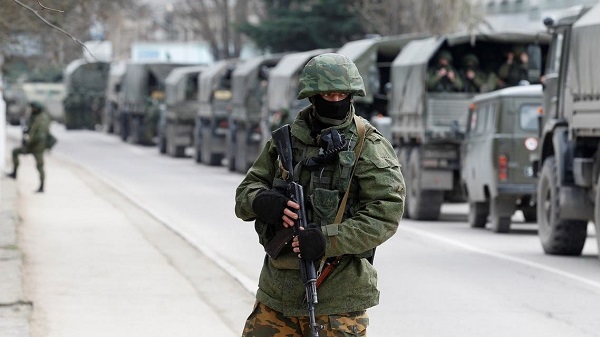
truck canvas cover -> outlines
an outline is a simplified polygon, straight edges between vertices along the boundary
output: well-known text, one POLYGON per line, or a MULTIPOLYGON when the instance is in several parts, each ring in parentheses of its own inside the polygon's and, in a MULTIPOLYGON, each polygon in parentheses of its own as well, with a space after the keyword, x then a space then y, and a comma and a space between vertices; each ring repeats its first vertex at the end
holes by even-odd
POLYGON ((300 73, 306 64, 312 57, 325 53, 333 52, 333 49, 318 49, 309 51, 289 54, 283 57, 279 63, 270 71, 269 76, 268 91, 269 95, 268 100, 268 108, 270 111, 289 110, 291 102, 296 99, 297 95, 298 79, 295 75, 300 73))
POLYGON ((217 82, 225 73, 228 70, 229 66, 236 62, 235 60, 223 60, 217 62, 209 67, 200 75, 199 82, 199 100, 204 103, 209 103, 214 89, 216 88, 217 82))
POLYGON ((372 104, 374 92, 367 82, 371 77, 372 73, 377 71, 378 54, 384 55, 388 58, 393 59, 410 41, 425 37, 425 35, 419 34, 404 34, 404 35, 381 37, 352 41, 347 43, 339 49, 337 53, 346 56, 355 63, 365 83, 365 87, 367 88, 365 97, 354 97, 355 100, 372 104))
POLYGON ((170 72, 165 81, 166 85, 166 99, 165 101, 167 105, 174 105, 185 100, 185 96, 187 76, 194 73, 199 73, 206 69, 206 66, 188 66, 186 67, 179 67, 175 68, 170 72))
POLYGON ((268 56, 261 56, 249 59, 238 65, 232 75, 232 82, 233 96, 232 100, 235 105, 244 106, 247 95, 254 88, 259 87, 258 76, 260 69, 263 64, 270 63, 270 66, 274 66, 284 55, 270 55, 268 56))
POLYGON ((180 64, 166 63, 128 63, 122 86, 125 103, 130 104, 143 106, 148 95, 150 76, 154 82, 155 80, 154 86, 164 88, 165 84, 164 82, 169 73, 174 67, 181 66, 180 64))
MULTIPOLYGON (((600 5, 596 5, 573 24, 567 78, 566 104, 572 99, 574 106, 571 127, 579 131, 583 131, 583 129, 600 128, 599 108, 600 106, 600 68, 598 65, 598 52, 600 49, 600 5)), ((570 111, 570 109, 565 109, 565 111, 570 111)))

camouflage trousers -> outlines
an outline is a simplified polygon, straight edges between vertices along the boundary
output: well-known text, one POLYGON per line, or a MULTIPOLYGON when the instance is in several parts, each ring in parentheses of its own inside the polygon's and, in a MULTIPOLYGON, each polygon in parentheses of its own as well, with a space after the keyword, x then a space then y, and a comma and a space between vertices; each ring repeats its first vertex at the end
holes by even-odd
MULTIPOLYGON (((286 317, 281 313, 270 308, 260 302, 256 302, 252 312, 246 321, 242 337, 311 337, 308 317, 286 317)), ((319 337, 334 337, 367 336, 368 317, 366 311, 360 311, 341 314, 320 316, 316 316, 316 323, 320 325, 319 337)))

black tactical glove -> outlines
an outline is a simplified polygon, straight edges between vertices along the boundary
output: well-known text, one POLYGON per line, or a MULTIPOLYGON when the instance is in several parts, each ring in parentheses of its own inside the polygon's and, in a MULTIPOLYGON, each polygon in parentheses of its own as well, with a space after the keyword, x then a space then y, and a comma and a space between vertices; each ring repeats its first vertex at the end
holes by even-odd
POLYGON ((252 203, 252 208, 255 214, 261 219, 272 225, 283 225, 283 220, 282 218, 284 210, 287 206, 288 198, 280 192, 274 189, 269 189, 258 192, 252 203))
POLYGON ((313 223, 310 223, 305 229, 300 231, 298 237, 299 244, 301 257, 308 260, 315 260, 323 256, 325 252, 326 240, 324 235, 319 227, 313 223))

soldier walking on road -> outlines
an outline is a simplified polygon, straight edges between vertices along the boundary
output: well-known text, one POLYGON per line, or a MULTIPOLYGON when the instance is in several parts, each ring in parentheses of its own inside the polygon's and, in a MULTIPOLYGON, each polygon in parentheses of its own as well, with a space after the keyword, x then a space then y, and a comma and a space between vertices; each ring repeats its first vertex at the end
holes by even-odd
MULTIPOLYGON (((307 225, 275 255, 270 253, 265 257, 259 281, 255 306, 246 322, 242 337, 298 337, 311 335, 304 286, 299 268, 299 257, 313 261, 320 274, 317 284, 318 302, 315 306, 316 321, 320 336, 366 336, 368 321, 366 309, 378 305, 377 275, 373 265, 375 249, 395 233, 403 212, 405 188, 396 155, 391 145, 376 129, 363 119, 355 115, 353 95, 365 96, 363 81, 354 63, 346 57, 338 54, 328 53, 314 57, 307 63, 300 78, 298 99, 308 98, 312 104, 299 112, 291 127, 292 154, 294 169, 293 180, 303 186, 307 225)), ((299 205, 286 197, 282 189, 287 173, 281 165, 274 142, 270 139, 236 191, 235 213, 244 221, 254 221, 260 244, 267 248, 276 235, 293 225, 299 205)))
POLYGON ((42 104, 36 101, 30 102, 31 114, 28 124, 23 134, 22 146, 15 148, 12 153, 13 171, 8 176, 16 180, 19 163, 19 155, 24 154, 33 154, 36 162, 36 167, 39 173, 40 185, 37 192, 44 192, 44 183, 45 179, 44 162, 43 156, 44 152, 48 147, 48 139, 50 136, 49 128, 51 121, 50 115, 46 112, 42 104))

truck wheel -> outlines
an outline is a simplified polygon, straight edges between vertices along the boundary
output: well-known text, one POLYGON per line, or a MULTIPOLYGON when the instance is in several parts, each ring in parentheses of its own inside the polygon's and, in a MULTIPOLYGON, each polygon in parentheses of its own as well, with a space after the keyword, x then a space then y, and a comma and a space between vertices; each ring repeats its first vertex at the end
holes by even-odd
POLYGON ((167 144, 166 140, 164 136, 160 136, 159 139, 158 145, 159 151, 161 154, 165 154, 167 149, 167 144))
MULTIPOLYGON (((404 147, 399 151, 398 155, 398 159, 401 166, 401 171, 404 177, 407 177, 407 170, 411 148, 409 147, 404 147)), ((405 207, 403 217, 406 218, 410 218, 410 215, 408 207, 405 207)), ((409 202, 405 199, 405 203, 409 202)))
POLYGON ((560 219, 559 187, 556 161, 554 157, 549 157, 544 162, 538 183, 537 204, 538 233, 543 249, 546 254, 560 255, 568 255, 572 256, 581 254, 587 235, 587 221, 577 220, 566 220, 560 219))
POLYGON ((506 214, 502 214, 499 210, 503 208, 501 202, 503 201, 496 199, 492 199, 490 203, 490 217, 492 227, 492 231, 498 233, 508 233, 510 230, 511 220, 511 216, 506 214))
POLYGON ((140 135, 141 129, 141 121, 137 118, 132 118, 131 129, 130 139, 132 144, 140 144, 141 139, 140 135))
POLYGON ((484 228, 486 224, 489 213, 489 203, 485 202, 473 202, 469 202, 469 207, 468 222, 471 228, 484 228))
POLYGON ((407 197, 407 208, 412 219, 419 220, 439 220, 441 206, 443 202, 444 192, 436 190, 423 190, 420 185, 422 168, 420 166, 420 150, 416 148, 411 151, 408 168, 407 197))

